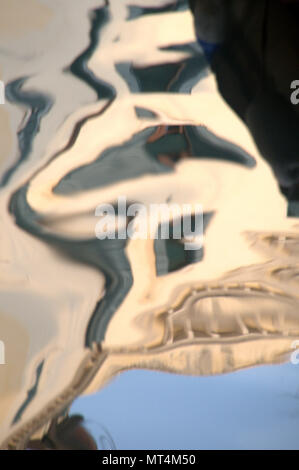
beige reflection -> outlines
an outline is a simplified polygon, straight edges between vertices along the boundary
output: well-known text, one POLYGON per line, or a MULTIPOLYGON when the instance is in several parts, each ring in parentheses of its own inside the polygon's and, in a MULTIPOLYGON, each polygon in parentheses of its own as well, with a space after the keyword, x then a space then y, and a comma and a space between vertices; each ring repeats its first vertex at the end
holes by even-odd
MULTIPOLYGON (((115 60, 135 58, 135 63, 141 65, 178 59, 175 53, 163 54, 156 48, 175 42, 183 43, 192 40, 191 15, 184 13, 164 15, 161 24, 151 17, 134 20, 129 26, 125 23, 126 9, 115 1, 112 5, 112 20, 103 31, 101 48, 91 57, 89 65, 96 75, 110 78, 119 96, 102 115, 87 120, 74 144, 47 165, 52 156, 68 142, 74 126, 80 119, 103 109, 107 102, 92 103, 94 93, 60 71, 87 45, 88 36, 87 8, 81 6, 71 31, 72 45, 53 46, 46 56, 41 53, 56 30, 63 38, 65 25, 47 11, 40 12, 40 24, 25 23, 33 31, 48 24, 50 30, 37 45, 27 38, 30 53, 38 52, 32 61, 13 59, 13 67, 9 73, 9 58, 1 59, 10 80, 24 69, 26 73, 47 70, 54 62, 57 68, 53 74, 44 73, 30 79, 27 86, 49 90, 56 98, 56 102, 43 127, 27 166, 21 167, 12 184, 1 197, 1 210, 6 229, 1 235, 1 330, 8 344, 7 365, 0 366, 1 382, 1 422, 0 441, 4 447, 22 447, 29 435, 44 432, 49 421, 81 393, 91 393, 100 389, 119 372, 134 368, 141 368, 193 375, 208 375, 225 373, 256 365, 275 363, 285 360, 299 334, 298 305, 298 230, 293 219, 286 219, 286 202, 280 194, 269 167, 259 156, 245 127, 216 93, 215 82, 211 76, 199 83, 190 96, 175 94, 130 94, 127 85, 115 71, 115 60), (166 202, 170 194, 174 203, 202 203, 204 210, 216 213, 205 234, 205 254, 202 262, 161 277, 156 276, 153 240, 130 240, 126 249, 134 279, 133 287, 109 323, 103 344, 91 351, 84 348, 84 338, 90 315, 96 303, 105 294, 103 276, 92 268, 80 265, 62 257, 40 241, 35 240, 15 226, 7 212, 8 196, 29 177, 28 204, 42 216, 43 223, 54 233, 71 238, 94 238, 95 218, 92 214, 97 204, 115 201, 119 195, 145 203, 166 202), (178 163, 173 173, 139 178, 69 197, 54 195, 53 188, 70 171, 94 161, 105 148, 121 144, 138 132, 153 125, 153 120, 137 119, 134 106, 145 107, 158 115, 154 125, 205 125, 216 134, 241 145, 257 159, 257 167, 249 170, 230 163, 186 158, 178 163), (19 423, 12 425, 12 420, 26 398, 27 391, 35 384, 36 367, 46 358, 38 392, 19 423), (114 39, 121 29, 123 36, 120 48, 115 47, 114 39), (148 48, 146 28, 157 41, 148 48)), ((23 116, 11 109, 15 129, 23 116)), ((74 8, 63 6, 68 15, 74 8)), ((99 2, 88 1, 89 8, 99 2)), ((7 140, 5 153, 11 150, 7 140)))

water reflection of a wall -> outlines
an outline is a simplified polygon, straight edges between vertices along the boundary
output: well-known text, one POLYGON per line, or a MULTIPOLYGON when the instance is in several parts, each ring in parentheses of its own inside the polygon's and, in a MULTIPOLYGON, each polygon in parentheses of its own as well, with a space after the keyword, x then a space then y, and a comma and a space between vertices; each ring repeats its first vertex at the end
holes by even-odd
MULTIPOLYGON (((194 44, 185 44, 189 57, 172 57, 173 63, 155 63, 156 58, 141 66, 118 60, 111 65, 111 77, 117 71, 115 83, 105 84, 86 68, 87 61, 97 49, 99 27, 109 23, 109 12, 105 10, 103 15, 98 12, 93 21, 90 47, 71 65, 71 72, 95 90, 103 101, 76 120, 67 144, 51 156, 51 163, 34 173, 29 183, 14 191, 9 205, 10 213, 32 243, 48 245, 52 258, 65 259, 73 268, 79 263, 103 274, 106 286, 99 293, 92 313, 86 300, 84 317, 76 318, 77 297, 64 297, 42 270, 48 288, 20 275, 17 287, 5 294, 14 298, 20 296, 29 311, 26 324, 19 313, 16 321, 1 315, 1 327, 9 339, 8 359, 1 387, 2 402, 1 413, 6 414, 6 405, 11 415, 2 434, 5 447, 22 447, 31 435, 40 436, 47 432, 54 416, 62 414, 78 395, 98 391, 121 371, 138 368, 193 375, 222 374, 257 365, 277 363, 286 360, 299 333, 298 304, 298 230, 293 219, 286 220, 286 202, 278 192, 270 170, 257 153, 246 129, 215 95, 214 81, 207 75, 204 57, 194 56, 194 44), (122 188, 131 198, 148 204, 154 199, 163 202, 170 196, 175 201, 185 197, 205 204, 206 226, 204 250, 196 260, 180 258, 182 246, 135 240, 94 241, 94 215, 87 212, 107 196, 112 203, 122 188), (103 136, 109 140, 111 123, 123 130, 123 134, 114 133, 109 144, 102 144, 103 136), (190 94, 199 81, 199 94, 177 96, 177 92, 190 94), (63 318, 64 310, 70 311, 73 322, 63 318), (132 94, 123 98, 123 91, 127 86, 132 94), (95 144, 90 155, 87 151, 90 141, 95 144), (240 141, 238 146, 231 143, 237 135, 240 141), (28 288, 36 301, 31 303, 28 288), (74 336, 79 343, 70 344, 74 336), (117 87, 121 81, 120 98, 117 87), (36 314, 43 311, 44 319, 36 314)), ((54 104, 45 98, 31 94, 38 111, 18 135, 20 151, 26 161, 42 115, 54 104)), ((16 103, 23 106, 27 99, 26 92, 11 84, 10 89, 16 103)), ((183 53, 184 44, 173 51, 164 45, 159 54, 183 53)), ((130 9, 136 20, 142 12, 130 9)), ((22 305, 6 301, 19 311, 22 305)))

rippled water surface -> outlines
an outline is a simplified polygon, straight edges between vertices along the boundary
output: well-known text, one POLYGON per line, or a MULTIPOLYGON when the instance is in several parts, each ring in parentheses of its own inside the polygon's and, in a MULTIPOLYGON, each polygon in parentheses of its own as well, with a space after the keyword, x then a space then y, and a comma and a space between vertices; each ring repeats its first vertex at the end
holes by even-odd
MULTIPOLYGON (((245 126, 221 98, 205 58, 195 40, 191 15, 184 0, 113 0, 108 4, 99 0, 25 0, 2 0, 0 22, 0 78, 5 83, 6 101, 0 108, 1 153, 0 158, 0 240, 0 336, 5 352, 5 364, 0 364, 0 442, 3 447, 23 448, 29 439, 41 439, 55 416, 82 414, 99 448, 137 449, 298 448, 299 382, 296 348, 299 344, 298 288, 299 284, 298 218, 287 216, 287 203, 279 190, 269 165, 261 158, 245 126), (148 209, 152 203, 202 204, 203 213, 204 246, 192 251, 184 250, 183 239, 98 239, 94 233, 99 219, 94 211, 101 204, 111 204, 116 208, 121 195, 130 203, 142 203, 148 209)), ((132 218, 118 219, 118 223, 130 224, 132 218)))

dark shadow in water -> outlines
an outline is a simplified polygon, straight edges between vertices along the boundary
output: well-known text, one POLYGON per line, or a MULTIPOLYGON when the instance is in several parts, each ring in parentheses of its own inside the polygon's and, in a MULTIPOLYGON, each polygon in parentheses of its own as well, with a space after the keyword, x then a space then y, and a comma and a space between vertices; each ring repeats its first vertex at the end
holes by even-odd
POLYGON ((24 401, 18 410, 12 422, 12 425, 16 423, 21 419, 23 414, 28 406, 34 398, 37 392, 40 379, 44 363, 42 360, 36 369, 36 377, 34 385, 28 390, 26 399, 24 401))
POLYGON ((107 186, 118 182, 140 177, 147 174, 159 174, 174 171, 174 164, 181 158, 187 157, 219 159, 241 164, 250 168, 255 166, 255 159, 240 147, 216 136, 206 128, 202 126, 155 126, 136 134, 128 141, 122 145, 113 147, 104 151, 97 160, 92 163, 73 170, 61 179, 54 189, 54 194, 69 195, 84 191, 107 186), (169 164, 165 163, 168 156, 169 164))
POLYGON ((298 35, 299 3, 276 0, 235 0, 222 4, 223 8, 208 8, 208 4, 220 7, 221 2, 189 0, 194 16, 196 34, 217 81, 218 89, 222 97, 246 125, 261 155, 270 165, 279 185, 281 193, 285 196, 289 203, 288 215, 298 215, 299 189, 299 118, 298 107, 291 100, 292 85, 298 70, 298 54, 299 46, 298 35), (210 41, 212 36, 218 39, 217 44, 210 41))
MULTIPOLYGON (((179 240, 174 238, 173 234, 174 232, 174 226, 178 224, 181 225, 181 233, 183 233, 182 226, 182 220, 176 220, 169 225, 169 239, 161 239, 161 226, 159 227, 157 239, 155 241, 154 246, 156 262, 156 273, 158 277, 178 270, 188 265, 202 261, 204 254, 204 247, 194 250, 185 250, 184 244, 179 240)), ((214 212, 208 212, 203 214, 203 235, 213 217, 214 212)), ((191 221, 191 229, 194 233, 194 216, 191 221)))
POLYGON ((17 168, 21 163, 27 160, 32 149, 34 139, 40 130, 40 124, 42 119, 50 110, 53 104, 53 100, 48 96, 36 91, 24 91, 22 88, 26 81, 30 77, 23 77, 10 82, 6 87, 6 97, 9 102, 25 106, 28 108, 29 117, 22 128, 17 134, 18 138, 19 158, 15 164, 4 173, 0 183, 0 187, 6 185, 17 168))
MULTIPOLYGON (((121 76, 128 84, 131 93, 147 93, 170 92, 176 93, 178 92, 190 94, 193 88, 203 76, 207 74, 207 63, 203 56, 196 57, 184 58, 182 61, 151 65, 142 67, 140 66, 135 66, 128 62, 116 63, 116 69, 121 76)), ((190 52, 194 53, 194 49, 190 46, 185 48, 190 52)))
POLYGON ((87 66, 88 61, 91 57, 99 44, 101 28, 109 21, 109 10, 107 6, 94 10, 92 13, 91 21, 90 42, 88 48, 74 60, 69 69, 72 74, 87 84, 90 88, 94 89, 97 95, 98 99, 105 99, 103 98, 112 99, 115 95, 115 90, 112 85, 99 79, 87 66))
POLYGON ((186 10, 188 7, 187 1, 183 0, 170 1, 163 6, 153 7, 140 7, 133 5, 128 6, 128 12, 127 21, 133 20, 141 16, 172 12, 186 10))

